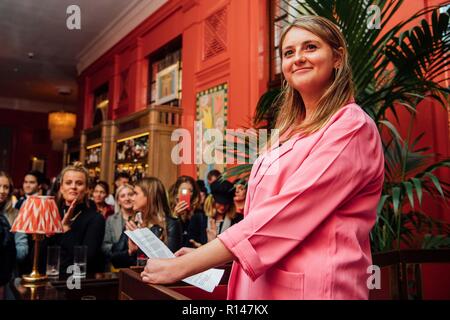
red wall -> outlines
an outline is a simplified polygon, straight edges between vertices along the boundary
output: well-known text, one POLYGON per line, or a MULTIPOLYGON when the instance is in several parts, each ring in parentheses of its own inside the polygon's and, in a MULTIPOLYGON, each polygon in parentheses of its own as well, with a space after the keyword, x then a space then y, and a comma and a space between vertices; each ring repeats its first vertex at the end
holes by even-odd
POLYGON ((10 169, 9 172, 13 179, 15 186, 21 186, 23 181, 24 174, 31 169, 31 159, 35 157, 46 160, 46 175, 49 179, 55 176, 61 171, 62 161, 62 153, 53 151, 51 145, 50 134, 48 128, 48 117, 47 113, 28 112, 5 109, 1 109, 0 126, 12 128, 12 139, 9 165, 10 169))
MULTIPOLYGON (((249 126, 249 120, 253 114, 256 103, 260 96, 267 88, 268 70, 267 38, 268 32, 266 0, 246 1, 221 0, 217 1, 201 0, 190 1, 172 0, 162 7, 83 72, 80 77, 81 90, 83 94, 80 114, 84 114, 83 129, 90 128, 92 121, 92 95, 95 88, 108 80, 110 89, 109 96, 110 100, 109 119, 116 119, 140 110, 146 107, 147 77, 148 79, 147 56, 178 36, 182 35, 183 80, 182 78, 183 96, 182 103, 183 113, 182 126, 193 134, 197 93, 201 91, 222 83, 228 83, 228 128, 249 126), (227 8, 227 47, 225 51, 205 61, 202 59, 203 49, 203 21, 212 14, 225 7, 227 8), (128 99, 119 102, 122 85, 121 76, 122 72, 127 72, 128 78, 125 88, 128 94, 128 99)), ((180 174, 196 175, 195 165, 180 165, 180 174)))

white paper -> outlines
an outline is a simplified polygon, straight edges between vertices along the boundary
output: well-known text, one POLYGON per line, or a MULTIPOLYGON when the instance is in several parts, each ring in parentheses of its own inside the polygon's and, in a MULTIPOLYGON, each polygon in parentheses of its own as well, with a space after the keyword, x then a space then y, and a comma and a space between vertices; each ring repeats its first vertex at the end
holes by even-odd
MULTIPOLYGON (((126 230, 125 233, 149 258, 174 258, 174 255, 166 245, 147 228, 142 228, 132 231, 126 230)), ((218 285, 224 273, 224 270, 214 268, 181 280, 187 283, 202 289, 208 292, 213 292, 214 288, 218 285)))

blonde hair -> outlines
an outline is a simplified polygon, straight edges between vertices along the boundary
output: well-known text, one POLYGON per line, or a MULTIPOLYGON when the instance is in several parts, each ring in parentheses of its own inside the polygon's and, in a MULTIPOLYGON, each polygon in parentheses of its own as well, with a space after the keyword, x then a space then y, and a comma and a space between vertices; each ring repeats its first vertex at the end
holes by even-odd
MULTIPOLYGON (((207 216, 213 218, 215 218, 216 214, 215 203, 216 203, 212 194, 209 194, 205 200, 204 205, 204 211, 207 216)), ((234 204, 235 203, 231 204, 230 204, 225 216, 229 217, 231 220, 235 218, 236 214, 236 208, 234 204)))
POLYGON ((116 191, 115 198, 115 202, 119 208, 120 209, 122 209, 120 204, 119 203, 119 194, 125 189, 129 189, 133 191, 134 193, 134 187, 132 185, 128 184, 124 184, 120 186, 119 186, 116 191))
POLYGON ((0 203, 0 207, 5 215, 9 223, 12 225, 17 215, 17 210, 13 207, 12 202, 12 197, 14 188, 12 179, 6 172, 2 171, 0 171, 0 177, 4 177, 8 180, 9 188, 8 196, 3 205, 1 204, 0 203))
POLYGON ((168 239, 167 235, 167 231, 166 216, 171 216, 171 213, 165 188, 161 181, 155 177, 146 177, 136 183, 134 187, 140 187, 144 194, 147 198, 147 204, 145 209, 142 213, 143 224, 148 227, 151 225, 159 225, 163 230, 163 240, 166 244, 168 239))
POLYGON ((300 17, 285 29, 281 37, 279 48, 282 59, 282 46, 288 32, 293 28, 299 28, 310 32, 319 37, 331 47, 334 55, 340 57, 341 61, 339 68, 335 69, 333 82, 327 89, 318 102, 317 107, 312 114, 308 121, 305 121, 306 111, 304 103, 299 92, 293 88, 284 79, 280 97, 276 103, 280 109, 276 121, 275 128, 279 129, 279 136, 287 140, 295 134, 300 132, 307 135, 320 130, 337 111, 353 99, 354 95, 354 89, 348 51, 345 39, 342 33, 336 25, 323 17, 307 15, 300 17))
MULTIPOLYGON (((59 176, 60 180, 59 184, 61 184, 59 188, 60 189, 63 184, 64 179, 64 175, 69 171, 72 171, 79 172, 83 173, 85 177, 86 189, 85 195, 83 201, 87 204, 85 205, 89 205, 88 198, 88 194, 87 190, 89 185, 89 174, 88 170, 84 167, 82 163, 78 161, 77 161, 70 165, 66 166, 61 172, 59 176)), ((62 197, 60 190, 59 191, 58 189, 58 194, 57 199, 59 204, 61 204, 63 200, 62 197)))

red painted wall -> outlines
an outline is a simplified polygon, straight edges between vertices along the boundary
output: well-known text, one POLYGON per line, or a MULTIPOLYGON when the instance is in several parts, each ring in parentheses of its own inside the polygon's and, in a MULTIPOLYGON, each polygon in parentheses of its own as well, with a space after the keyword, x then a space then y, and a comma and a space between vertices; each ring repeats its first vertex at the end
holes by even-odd
MULTIPOLYGON (((172 0, 162 7, 83 72, 80 77, 83 104, 80 111, 84 115, 83 128, 90 128, 92 121, 92 93, 101 84, 108 81, 110 86, 110 100, 109 119, 115 119, 125 116, 146 107, 146 100, 148 69, 147 56, 178 36, 182 35, 183 80, 182 78, 183 96, 182 103, 183 113, 182 126, 193 134, 197 93, 221 83, 228 82, 228 128, 247 126, 260 96, 267 89, 268 73, 268 40, 266 36, 268 32, 266 0, 246 1, 232 1, 228 0, 212 1, 205 0, 189 1, 172 0), (205 61, 202 59, 203 51, 203 22, 208 16, 225 7, 227 8, 227 47, 225 51, 205 61), (119 101, 124 85, 129 98, 119 101), (122 77, 124 73, 128 74, 125 86, 122 77)), ((195 165, 180 165, 180 174, 196 175, 195 165)))
POLYGON ((1 109, 0 126, 12 128, 12 140, 9 166, 10 168, 9 172, 13 179, 15 186, 21 186, 23 181, 24 174, 31 169, 31 160, 33 156, 46 160, 46 176, 51 178, 57 175, 62 170, 62 153, 53 151, 51 145, 50 134, 48 128, 48 115, 45 113, 27 112, 5 109, 1 109))

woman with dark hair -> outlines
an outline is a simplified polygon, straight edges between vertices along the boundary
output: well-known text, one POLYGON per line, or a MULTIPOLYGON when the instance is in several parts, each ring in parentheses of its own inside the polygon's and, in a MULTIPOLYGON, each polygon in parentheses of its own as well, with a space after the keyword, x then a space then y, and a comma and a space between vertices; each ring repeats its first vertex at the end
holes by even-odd
POLYGON ((113 206, 107 204, 105 200, 109 194, 109 188, 108 184, 104 181, 98 180, 94 185, 92 194, 92 198, 96 206, 97 212, 99 212, 105 219, 105 220, 110 216, 114 214, 114 210, 113 206))
POLYGON ((194 179, 189 176, 180 176, 175 183, 175 184, 170 187, 169 192, 169 202, 173 215, 179 219, 182 227, 182 246, 189 247, 193 247, 192 239, 190 239, 188 235, 190 222, 193 215, 197 213, 203 213, 201 206, 201 201, 199 189, 194 179), (189 200, 186 202, 187 196, 189 200))
POLYGON ((77 162, 66 167, 60 173, 61 178, 57 200, 64 230, 64 233, 55 235, 43 241, 43 250, 41 250, 41 268, 45 267, 46 247, 52 245, 57 245, 61 247, 61 253, 60 274, 66 274, 68 267, 73 264, 75 246, 87 246, 87 273, 104 272, 104 260, 101 248, 104 236, 105 228, 105 219, 97 212, 94 204, 88 199, 87 190, 89 175, 87 170, 81 163, 77 162))
POLYGON ((370 232, 374 224, 384 178, 384 159, 380 135, 374 121, 355 103, 349 56, 344 37, 338 26, 323 17, 303 15, 285 30, 281 37, 279 48, 284 78, 283 90, 275 126, 279 130, 280 144, 274 143, 254 162, 248 184, 248 198, 244 210, 245 218, 221 234, 214 240, 199 248, 173 259, 150 259, 142 275, 143 281, 151 283, 170 283, 229 261, 234 261, 228 285, 228 299, 368 299, 367 268, 371 265, 370 232))

